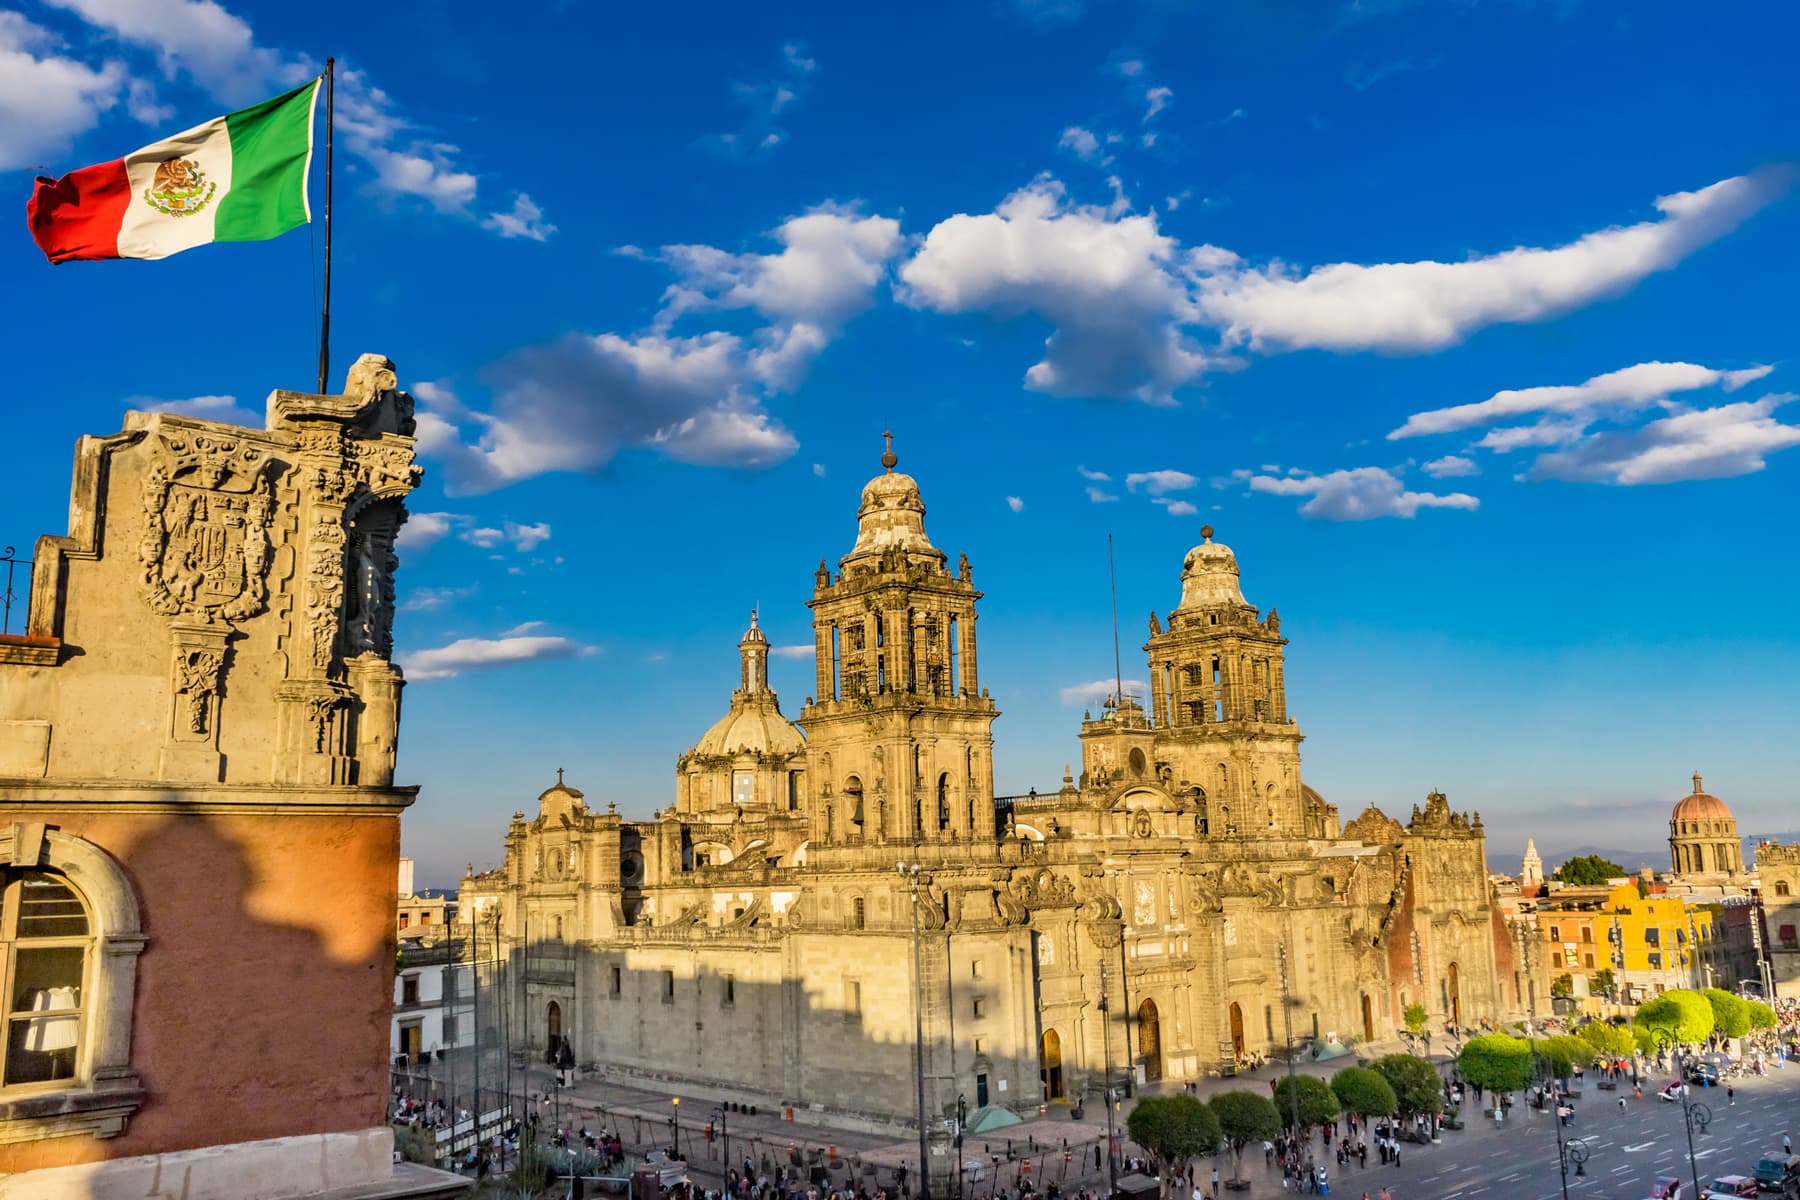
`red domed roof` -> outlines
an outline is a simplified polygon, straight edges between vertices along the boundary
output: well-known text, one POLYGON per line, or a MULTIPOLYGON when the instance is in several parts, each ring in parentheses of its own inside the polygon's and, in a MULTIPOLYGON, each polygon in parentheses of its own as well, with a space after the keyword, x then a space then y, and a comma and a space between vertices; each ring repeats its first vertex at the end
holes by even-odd
POLYGON ((1735 820, 1729 809, 1720 799, 1702 791, 1701 775, 1697 771, 1693 778, 1694 791, 1677 803, 1672 815, 1672 821, 1700 821, 1704 820, 1723 821, 1735 820))

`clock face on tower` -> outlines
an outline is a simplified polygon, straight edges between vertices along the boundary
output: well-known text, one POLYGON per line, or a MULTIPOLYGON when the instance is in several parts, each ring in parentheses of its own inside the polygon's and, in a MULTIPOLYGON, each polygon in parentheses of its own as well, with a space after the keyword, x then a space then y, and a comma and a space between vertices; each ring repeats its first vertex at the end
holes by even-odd
POLYGON ((754 800, 754 778, 753 773, 746 771, 736 771, 733 775, 733 797, 734 803, 741 806, 752 804, 754 800))

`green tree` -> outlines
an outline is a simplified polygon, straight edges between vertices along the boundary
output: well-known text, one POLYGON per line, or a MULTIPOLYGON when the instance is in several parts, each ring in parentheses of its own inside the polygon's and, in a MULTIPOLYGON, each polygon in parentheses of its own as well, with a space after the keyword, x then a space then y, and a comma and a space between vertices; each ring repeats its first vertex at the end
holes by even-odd
POLYGON ((1559 1035, 1544 1040, 1553 1044, 1570 1060, 1571 1066, 1585 1068, 1594 1064, 1599 1059, 1599 1053, 1593 1045, 1584 1039, 1571 1035, 1559 1035))
POLYGON ((1436 1070, 1427 1059, 1407 1054, 1392 1054, 1377 1060, 1372 1066, 1388 1083, 1396 1097, 1398 1115, 1406 1119, 1421 1114, 1435 1114, 1443 1110, 1442 1084, 1436 1070))
POLYGON ((1398 1103, 1396 1092, 1384 1077, 1375 1070, 1364 1067, 1347 1067, 1337 1072, 1330 1081, 1330 1089, 1339 1102, 1343 1110, 1361 1115, 1390 1116, 1396 1114, 1398 1103))
POLYGON ((1689 989, 1673 989, 1640 1006, 1633 1026, 1648 1035, 1652 1049, 1657 1045, 1656 1039, 1659 1033, 1680 1044, 1699 1044, 1713 1032, 1714 1022, 1713 1006, 1704 995, 1689 989))
POLYGON ((1273 1099, 1285 1127, 1293 1121, 1295 1089, 1297 1084, 1298 1108, 1301 1127, 1307 1129, 1335 1121, 1340 1111, 1339 1101, 1323 1079, 1304 1074, 1282 1079, 1277 1083, 1273 1099))
POLYGON ((1529 1044, 1531 1053, 1534 1058, 1534 1076, 1539 1077, 1546 1075, 1559 1079, 1567 1078, 1572 1074, 1574 1062, 1566 1047, 1556 1043, 1555 1039, 1533 1039, 1529 1044))
POLYGON ((1733 1038, 1742 1037, 1751 1030, 1749 1007, 1746 1001, 1730 992, 1716 988, 1707 988, 1700 993, 1711 1005, 1714 1016, 1714 1032, 1733 1038))
POLYGON ((1422 1033, 1428 1020, 1428 1013, 1423 1005, 1415 1002, 1406 1005, 1403 1011, 1403 1021, 1407 1029, 1414 1034, 1422 1033))
POLYGON ((1529 1084, 1533 1076, 1531 1045, 1523 1039, 1501 1034, 1484 1034, 1470 1039, 1464 1046, 1457 1059, 1458 1069, 1465 1079, 1490 1091, 1508 1092, 1521 1090, 1529 1084))
POLYGON ((1775 1010, 1769 1005, 1759 1000, 1746 1000, 1746 1006, 1751 1028, 1758 1030, 1765 1030, 1774 1028, 1778 1020, 1775 1010))
POLYGON ((1626 869, 1614 862, 1591 854, 1571 858, 1559 866, 1551 878, 1573 886, 1596 886, 1626 875, 1626 869))
POLYGON ((1591 990, 1602 995, 1610 995, 1615 989, 1617 983, 1611 967, 1598 970, 1591 976, 1591 990))
POLYGON ((1273 1101, 1257 1092, 1239 1089, 1216 1094, 1209 1103, 1223 1135, 1232 1150, 1233 1181, 1241 1177, 1241 1158, 1243 1145, 1258 1140, 1272 1140, 1282 1129, 1282 1121, 1273 1101))
MULTIPOLYGON (((1126 1128, 1130 1138, 1167 1168, 1184 1168, 1193 1158, 1213 1153, 1218 1149, 1221 1135, 1220 1124, 1212 1109, 1193 1096, 1183 1093, 1141 1099, 1127 1117, 1126 1128)), ((1165 1178, 1173 1171, 1164 1171, 1165 1178)))
POLYGON ((1551 997, 1567 997, 1573 995, 1574 987, 1572 974, 1564 973, 1553 978, 1550 988, 1551 997))
POLYGON ((1628 1057, 1637 1047, 1637 1042, 1628 1028, 1597 1021, 1581 1026, 1576 1032, 1576 1036, 1587 1042, 1602 1055, 1614 1059, 1628 1057))

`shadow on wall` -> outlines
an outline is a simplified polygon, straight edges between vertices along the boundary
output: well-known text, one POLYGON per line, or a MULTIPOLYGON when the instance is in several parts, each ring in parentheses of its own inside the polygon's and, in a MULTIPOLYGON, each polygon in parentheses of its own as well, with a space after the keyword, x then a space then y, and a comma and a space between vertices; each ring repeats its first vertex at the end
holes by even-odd
POLYGON ((393 963, 398 818, 287 814, 224 815, 187 802, 174 813, 135 814, 106 811, 68 815, 53 826, 95 843, 120 862, 137 892, 147 943, 140 957, 132 1015, 131 1060, 147 1096, 122 1135, 109 1140, 69 1137, 0 1146, 0 1173, 270 1138, 369 1129, 385 1123, 386 1061, 393 963))

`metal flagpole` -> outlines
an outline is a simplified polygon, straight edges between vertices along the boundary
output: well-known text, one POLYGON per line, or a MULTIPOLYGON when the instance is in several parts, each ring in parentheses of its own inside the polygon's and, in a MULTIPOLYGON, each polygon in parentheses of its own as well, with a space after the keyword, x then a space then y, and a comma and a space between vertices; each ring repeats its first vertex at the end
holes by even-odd
POLYGON ((1114 566, 1113 543, 1113 535, 1108 533, 1109 578, 1111 589, 1113 637, 1115 653, 1115 708, 1122 704, 1122 661, 1120 657, 1117 608, 1116 570, 1114 566))
POLYGON ((324 79, 327 99, 323 279, 317 389, 318 394, 326 394, 329 363, 332 222, 334 91, 334 58, 328 56, 325 65, 324 79))

